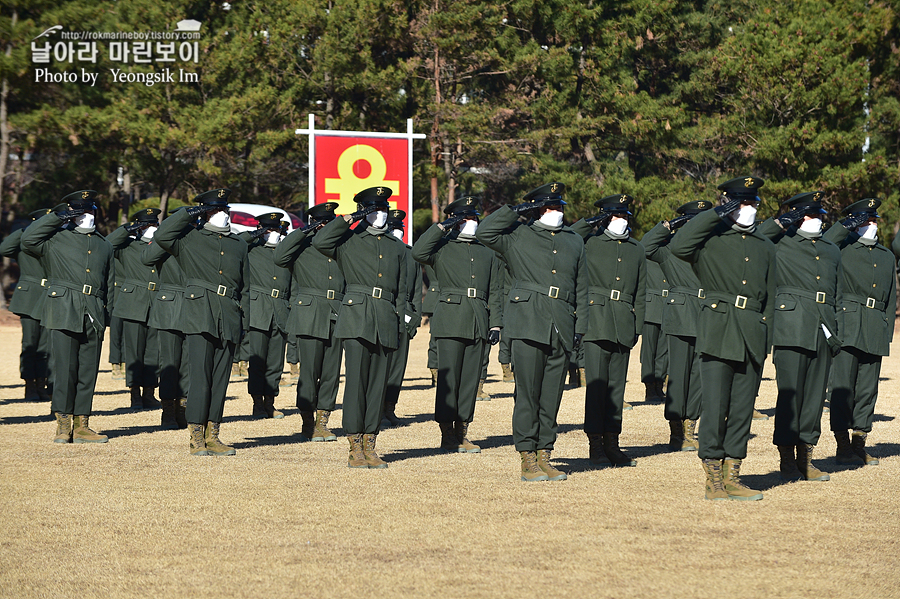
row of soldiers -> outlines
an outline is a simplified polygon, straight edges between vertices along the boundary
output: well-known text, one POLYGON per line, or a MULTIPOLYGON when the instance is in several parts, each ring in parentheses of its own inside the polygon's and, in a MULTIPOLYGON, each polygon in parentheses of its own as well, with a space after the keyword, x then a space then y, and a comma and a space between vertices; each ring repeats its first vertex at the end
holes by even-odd
POLYGON ((466 453, 480 451, 467 437, 489 347, 503 338, 509 349, 503 376, 516 379, 513 438, 521 457, 523 481, 564 480, 567 475, 549 464, 557 429, 556 417, 568 366, 579 355, 586 375, 585 426, 592 464, 635 465, 619 446, 628 358, 644 327, 648 260, 659 264, 670 286, 659 295, 667 301, 660 334, 668 342, 669 374, 665 414, 671 425, 670 442, 680 449, 698 449, 707 474, 708 499, 759 499, 763 495, 743 485, 738 476, 765 357, 774 342, 779 388, 775 438, 786 479, 825 479, 811 463, 832 357, 835 353, 831 422, 838 440, 838 461, 873 460, 861 449, 871 425, 881 356, 886 355, 893 327, 894 259, 873 238, 878 200, 868 198, 845 209, 849 217, 822 237, 820 192, 795 196, 785 203, 791 211, 757 227, 755 212, 761 180, 744 176, 721 184, 722 205, 701 201, 681 206, 678 216, 657 226, 639 243, 629 236, 630 196, 617 194, 597 201, 601 215, 563 226, 564 185, 552 182, 528 193, 520 205, 502 207, 481 222, 477 200, 467 196, 447 207, 448 219, 430 228, 411 249, 389 233, 402 224, 402 212, 390 211, 388 187, 369 188, 355 196, 359 211, 337 219, 333 202, 309 209, 309 226, 285 237, 279 214, 263 215, 258 231, 240 238, 230 233, 226 188, 195 197, 196 205, 174 212, 157 230, 159 211, 148 209, 104 240, 93 231, 94 191, 75 192, 20 234, 20 267, 34 256, 48 275, 39 287, 47 301, 37 314, 50 332, 58 442, 101 442, 107 439, 89 429, 88 418, 107 311, 122 317, 127 329, 128 380, 133 402, 151 408, 158 376, 164 424, 190 428, 190 452, 195 455, 234 455, 218 437, 231 361, 243 336, 252 358, 248 380, 255 412, 274 417, 287 333, 297 340, 300 366, 297 396, 305 437, 319 441, 337 439, 326 426, 336 398, 341 351, 345 352, 347 373, 342 425, 350 440, 349 467, 387 468, 374 447, 383 412, 392 413, 402 380, 409 343, 421 319, 421 263, 429 270, 438 293, 430 312, 436 375, 435 419, 440 427, 442 448, 466 453), (861 264, 869 260, 873 291, 860 289, 861 264), (851 274, 841 268, 842 252, 857 261, 851 274), (155 334, 159 368, 147 353, 155 334), (693 430, 701 412, 698 444, 693 430))

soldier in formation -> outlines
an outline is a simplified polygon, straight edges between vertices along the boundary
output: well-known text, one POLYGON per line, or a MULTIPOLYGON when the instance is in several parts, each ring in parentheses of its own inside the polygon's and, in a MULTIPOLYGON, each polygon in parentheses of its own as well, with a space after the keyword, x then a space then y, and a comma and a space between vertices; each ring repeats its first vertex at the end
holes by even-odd
POLYGON ((645 317, 641 335, 640 361, 641 365, 641 379, 645 387, 645 402, 652 403, 663 401, 665 396, 664 388, 669 366, 668 346, 666 336, 663 332, 664 312, 669 291, 669 282, 658 263, 648 259, 646 266, 646 300, 645 317))

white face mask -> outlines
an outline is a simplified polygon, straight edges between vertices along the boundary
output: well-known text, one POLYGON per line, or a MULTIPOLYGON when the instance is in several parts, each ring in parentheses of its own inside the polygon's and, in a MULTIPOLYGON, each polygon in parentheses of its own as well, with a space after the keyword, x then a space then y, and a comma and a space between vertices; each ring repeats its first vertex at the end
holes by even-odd
POLYGON ((266 234, 266 243, 270 245, 275 245, 281 241, 282 237, 279 231, 271 231, 266 234))
POLYGON ((877 233, 877 224, 866 224, 857 228, 857 233, 863 238, 872 240, 876 239, 877 233))
POLYGON ((94 227, 95 223, 95 219, 94 214, 87 213, 76 216, 74 220, 76 227, 88 229, 94 227))
POLYGON ((220 211, 213 214, 209 217, 208 221, 211 225, 224 228, 230 226, 230 214, 224 211, 220 211))
POLYGON ((805 220, 800 224, 799 229, 805 232, 810 233, 816 234, 821 232, 822 228, 822 223, 821 219, 817 218, 812 218, 805 220))
POLYGON ((733 220, 739 225, 747 227, 754 224, 757 211, 757 207, 750 205, 741 205, 738 210, 732 213, 733 220))
POLYGON ((387 220, 387 212, 383 210, 379 210, 369 214, 366 217, 367 222, 374 228, 384 228, 387 220))
POLYGON ((563 212, 556 210, 549 210, 539 217, 539 221, 544 224, 550 227, 558 227, 562 225, 563 219, 563 212))
POLYGON ((625 233, 628 227, 628 223, 627 219, 614 217, 610 222, 607 227, 612 233, 617 235, 621 235, 625 233))
POLYGON ((151 226, 146 229, 142 235, 142 239, 146 239, 148 240, 152 239, 155 233, 155 231, 159 228, 156 226, 151 226))
POLYGON ((402 241, 404 240, 404 231, 401 229, 391 229, 391 234, 398 239, 402 241))
POLYGON ((474 220, 466 220, 462 222, 459 229, 460 233, 469 236, 474 236, 478 226, 478 221, 474 220))

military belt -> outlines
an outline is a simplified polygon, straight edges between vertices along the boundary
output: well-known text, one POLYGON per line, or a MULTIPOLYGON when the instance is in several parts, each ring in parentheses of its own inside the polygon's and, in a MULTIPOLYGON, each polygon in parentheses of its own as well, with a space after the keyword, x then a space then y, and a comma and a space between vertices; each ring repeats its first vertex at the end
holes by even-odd
POLYGON ((745 296, 728 294, 710 291, 706 293, 706 297, 718 301, 724 302, 739 309, 746 309, 755 312, 761 312, 762 308, 762 304, 758 300, 745 296))
POLYGON ((611 289, 595 286, 588 286, 589 293, 593 293, 608 297, 614 301, 621 301, 633 306, 633 296, 629 294, 621 292, 620 290, 611 289))
POLYGON ((47 283, 47 279, 37 279, 37 278, 25 275, 20 275, 18 282, 27 282, 36 283, 43 287, 45 287, 47 283))
POLYGON ((343 299, 343 294, 334 290, 323 290, 305 287, 298 288, 292 288, 293 293, 310 295, 327 299, 332 299, 340 301, 343 299))
POLYGON ((346 293, 361 293, 377 299, 382 299, 390 302, 394 300, 394 296, 391 292, 386 291, 379 287, 369 287, 361 285, 346 285, 346 293))
POLYGON ((198 286, 223 297, 228 297, 236 301, 238 298, 238 292, 233 288, 228 288, 224 285, 220 285, 201 279, 192 278, 185 281, 185 287, 194 286, 198 286))
POLYGON ((679 286, 675 286, 670 289, 670 293, 679 293, 689 297, 695 297, 700 299, 704 299, 706 297, 706 293, 704 289, 691 288, 679 286))
POLYGON ((487 295, 484 291, 473 288, 441 288, 440 290, 441 294, 446 293, 464 296, 470 298, 476 298, 482 300, 487 300, 487 295))
MULTIPOLYGON (((669 289, 663 289, 661 290, 649 290, 646 292, 648 296, 659 296, 663 297, 667 297, 669 293, 669 289)), ((650 301, 650 298, 648 297, 646 301, 650 301)))
POLYGON ((868 308, 883 311, 886 309, 886 303, 875 299, 875 298, 852 294, 844 294, 842 299, 863 305, 868 308))
POLYGON ((138 288, 144 288, 150 291, 155 291, 158 287, 157 282, 151 281, 144 281, 129 279, 124 279, 118 282, 117 281, 117 286, 121 286, 125 284, 129 284, 133 285, 138 288))
POLYGON ((784 293, 810 299, 820 304, 827 304, 833 307, 834 305, 834 296, 829 297, 825 292, 816 292, 799 288, 789 287, 778 287, 776 290, 776 294, 780 294, 784 293))
POLYGON ((553 299, 557 299, 565 301, 574 306, 575 304, 575 294, 554 286, 547 287, 527 282, 517 280, 514 285, 513 289, 520 289, 532 291, 544 295, 553 299))
POLYGON ((249 290, 261 293, 274 299, 280 299, 287 300, 286 294, 285 290, 276 289, 270 288, 265 288, 258 286, 249 286, 249 290))
POLYGON ((99 298, 102 300, 106 300, 106 292, 87 284, 82 285, 64 280, 52 279, 48 281, 47 287, 57 285, 74 291, 79 292, 85 295, 91 295, 99 298))

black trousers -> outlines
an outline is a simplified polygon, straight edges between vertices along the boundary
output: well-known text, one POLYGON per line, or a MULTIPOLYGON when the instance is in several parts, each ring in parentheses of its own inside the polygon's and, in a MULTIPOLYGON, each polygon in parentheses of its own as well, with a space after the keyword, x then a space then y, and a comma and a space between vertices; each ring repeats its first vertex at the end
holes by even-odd
POLYGON ((22 331, 22 347, 20 357, 20 376, 25 380, 49 378, 50 335, 47 329, 41 325, 41 321, 22 315, 20 319, 22 331))
POLYGON ((830 399, 830 427, 832 431, 846 431, 850 429, 871 432, 878 391, 879 380, 882 362, 882 356, 867 353, 854 348, 845 348, 834 358, 832 366, 832 387, 830 399))
POLYGON ((388 406, 396 406, 401 391, 407 365, 409 352, 410 338, 404 333, 400 335, 399 346, 392 357, 385 397, 385 404, 388 406))
POLYGON ((252 396, 278 395, 281 376, 284 368, 286 340, 286 335, 276 328, 272 330, 251 329, 245 334, 248 366, 248 393, 252 396))
POLYGON ((587 385, 585 395, 585 414, 584 429, 586 434, 620 433, 622 429, 622 417, 626 379, 631 348, 611 341, 591 341, 583 343, 585 371, 587 385))
POLYGON ((485 346, 491 347, 481 339, 439 338, 437 342, 438 348, 438 373, 435 400, 435 421, 442 423, 463 422, 472 422, 474 415, 477 390, 482 368, 485 346))
POLYGON ((111 315, 109 325, 110 345, 109 354, 109 364, 115 364, 124 363, 123 354, 123 319, 111 315))
POLYGON ((312 412, 317 410, 334 411, 336 404, 336 397, 338 392, 340 367, 343 345, 340 339, 331 338, 326 340, 304 336, 296 336, 296 345, 302 358, 299 363, 299 378, 297 386, 296 406, 299 410, 312 412))
POLYGON ((181 331, 165 330, 157 330, 157 336, 159 347, 159 364, 160 368, 159 391, 159 399, 164 400, 175 400, 187 397, 189 388, 190 376, 189 354, 186 337, 181 331))
POLYGON ((702 388, 700 370, 700 356, 696 349, 696 338, 671 335, 667 335, 668 345, 669 375, 666 391, 664 414, 667 420, 697 420, 700 416, 701 410, 702 388))
POLYGON ((85 416, 91 414, 93 397, 98 373, 102 343, 102 334, 92 327, 89 318, 85 315, 84 332, 78 333, 60 330, 50 330, 50 340, 53 380, 54 387, 51 404, 52 412, 85 416))
POLYGON ((701 375, 702 383, 701 418, 699 424, 699 458, 704 459, 722 459, 726 458, 745 459, 755 398, 759 387, 762 366, 750 360, 743 362, 723 360, 704 354, 701 358, 701 375))
POLYGON ((553 449, 557 434, 557 417, 570 358, 562 343, 558 333, 553 330, 549 345, 521 339, 512 339, 512 363, 516 365, 515 400, 513 415, 513 439, 517 451, 532 451, 544 449, 553 449))
POLYGON ((645 322, 641 332, 641 348, 640 353, 641 367, 641 381, 646 384, 656 380, 660 381, 664 380, 669 368, 668 344, 665 335, 661 333, 661 324, 645 322))
POLYGON ((360 434, 377 434, 380 428, 389 371, 394 350, 385 348, 379 344, 372 344, 363 339, 343 339, 346 379, 343 400, 342 426, 347 435, 360 434))
POLYGON ((498 353, 498 362, 502 364, 510 364, 511 360, 510 341, 507 334, 506 335, 501 331, 498 353))
POLYGON ((815 352, 794 347, 775 347, 773 355, 778 389, 773 438, 773 444, 781 446, 796 445, 802 443, 817 444, 821 433, 821 422, 829 370, 831 366, 832 357, 823 333, 819 333, 815 352))
POLYGON ((437 369, 438 365, 437 346, 435 337, 431 334, 429 342, 427 358, 427 367, 430 369, 437 369))
POLYGON ((299 363, 299 356, 298 349, 296 341, 296 336, 292 335, 287 335, 286 342, 286 361, 290 364, 295 364, 299 363))
POLYGON ((190 384, 187 398, 186 419, 190 424, 205 424, 209 422, 222 422, 225 398, 230 375, 230 370, 236 347, 234 343, 228 342, 207 333, 187 335, 187 346, 190 358, 190 384))
POLYGON ((133 387, 154 388, 158 386, 158 374, 159 350, 157 329, 149 328, 146 323, 122 318, 122 343, 124 362, 126 370, 126 387, 133 387))

